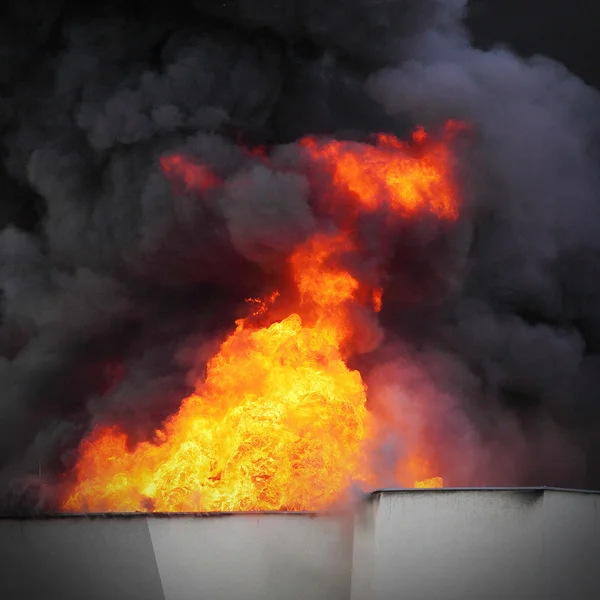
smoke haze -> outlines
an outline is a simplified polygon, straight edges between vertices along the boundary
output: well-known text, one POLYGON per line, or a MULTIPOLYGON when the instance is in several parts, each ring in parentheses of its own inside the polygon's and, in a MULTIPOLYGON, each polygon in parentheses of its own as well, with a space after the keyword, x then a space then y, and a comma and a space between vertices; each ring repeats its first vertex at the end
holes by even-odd
MULTIPOLYGON (((438 450, 448 485, 554 485, 600 488, 600 239, 596 233, 600 220, 600 94, 558 62, 541 56, 521 58, 505 47, 475 48, 463 23, 467 8, 465 0, 174 1, 157 10, 138 2, 106 2, 91 11, 74 1, 6 2, 0 39, 0 191, 0 288, 2 296, 0 331, 0 486, 6 510, 53 509, 52 483, 73 464, 79 439, 96 423, 123 423, 133 442, 147 438, 190 392, 220 340, 243 310, 244 298, 271 290, 287 254, 317 228, 306 180, 300 175, 273 171, 243 150, 243 146, 267 145, 282 162, 295 160, 292 144, 301 136, 317 134, 357 140, 380 130, 404 137, 417 123, 435 131, 449 118, 467 121, 472 129, 459 154, 464 203, 460 224, 448 231, 422 222, 398 233, 381 319, 386 339, 375 349, 357 358, 372 393, 373 408, 414 422, 413 431, 438 450), (219 194, 207 188, 202 200, 174 187, 160 167, 160 158, 177 152, 209 166, 225 184, 219 194)), ((381 440, 381 452, 402 453, 402 440, 381 440)))

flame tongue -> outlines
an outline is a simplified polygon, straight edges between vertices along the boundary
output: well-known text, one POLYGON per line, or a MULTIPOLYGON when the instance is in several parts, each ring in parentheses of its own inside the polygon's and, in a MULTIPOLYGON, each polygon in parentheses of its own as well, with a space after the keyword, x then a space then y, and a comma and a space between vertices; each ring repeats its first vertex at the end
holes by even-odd
POLYGON ((407 217, 428 210, 441 219, 455 220, 458 216, 458 208, 452 178, 452 156, 447 142, 456 132, 466 128, 463 124, 450 120, 445 127, 445 139, 428 142, 428 137, 423 128, 418 128, 412 136, 413 145, 402 142, 393 136, 380 134, 375 139, 375 145, 330 141, 321 143, 313 138, 305 138, 299 143, 314 161, 327 163, 333 171, 334 185, 337 191, 344 190, 350 192, 363 211, 376 211, 385 207, 397 215, 407 217))
POLYGON ((349 246, 342 238, 318 237, 303 246, 291 257, 292 270, 303 299, 301 306, 316 314, 314 325, 306 326, 298 313, 263 328, 252 328, 245 319, 238 321, 236 329, 208 364, 206 380, 197 393, 184 400, 178 413, 168 421, 159 435, 160 445, 144 442, 132 452, 126 451, 126 436, 113 429, 100 430, 84 443, 77 470, 81 481, 63 507, 74 511, 85 502, 89 510, 143 510, 150 498, 152 509, 161 511, 276 510, 308 510, 330 504, 360 471, 361 442, 365 439, 368 423, 365 387, 359 372, 348 369, 338 347, 351 328, 342 305, 351 298, 358 284, 348 273, 326 268, 323 264, 336 252, 349 246))
MULTIPOLYGON (((208 364, 206 379, 156 434, 156 440, 140 443, 133 451, 127 448, 127 435, 116 427, 97 427, 83 440, 75 470, 76 481, 66 496, 62 508, 67 511, 187 511, 312 510, 326 507, 341 499, 351 480, 376 485, 366 452, 367 443, 376 434, 377 424, 367 410, 367 390, 360 373, 347 367, 343 350, 355 334, 351 306, 361 304, 374 316, 381 309, 383 289, 370 289, 365 302, 359 301, 361 282, 341 265, 343 255, 358 252, 349 234, 318 234, 297 248, 288 261, 299 298, 295 311, 282 320, 259 325, 256 321, 269 319, 268 301, 253 301, 258 306, 251 317, 237 321, 235 329, 208 364)), ((360 157, 350 146, 306 140, 301 143, 313 161, 325 164, 333 174, 333 184, 340 193, 352 195, 360 211, 376 210, 381 203, 402 216, 429 209, 441 218, 456 219, 457 204, 450 176, 449 150, 441 141, 428 148, 425 132, 419 129, 413 143, 423 147, 421 154, 410 154, 407 146, 390 137, 379 137, 376 146, 360 147, 360 157)), ((179 175, 187 189, 195 186, 200 193, 221 183, 209 170, 184 160, 162 160, 168 176, 179 175)), ((417 487, 439 487, 443 482, 431 472, 419 468, 417 487)), ((269 301, 278 301, 276 292, 269 301)))

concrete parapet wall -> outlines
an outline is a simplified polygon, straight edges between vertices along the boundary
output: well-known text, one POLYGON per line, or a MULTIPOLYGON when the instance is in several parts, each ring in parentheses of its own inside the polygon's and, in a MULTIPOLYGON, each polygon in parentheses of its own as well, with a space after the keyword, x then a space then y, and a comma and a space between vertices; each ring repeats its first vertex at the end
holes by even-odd
POLYGON ((0 597, 4 600, 99 599, 188 600, 321 600, 441 600, 600 599, 600 494, 537 489, 501 490, 431 490, 383 491, 374 493, 352 513, 335 515, 293 514, 179 515, 85 515, 0 520, 0 597))
POLYGON ((378 492, 358 512, 355 526, 351 600, 387 600, 391 598, 418 600, 441 600, 600 599, 600 494, 547 490, 437 490, 418 492, 378 492))

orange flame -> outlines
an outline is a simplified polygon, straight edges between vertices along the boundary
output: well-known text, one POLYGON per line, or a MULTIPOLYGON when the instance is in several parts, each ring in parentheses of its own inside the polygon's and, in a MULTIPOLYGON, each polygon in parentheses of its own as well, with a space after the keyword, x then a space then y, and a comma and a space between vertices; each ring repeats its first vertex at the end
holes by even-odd
POLYGON ((440 477, 434 477, 420 481, 416 481, 414 487, 423 489, 424 488, 428 489, 437 488, 443 488, 443 479, 440 477))
MULTIPOLYGON (((74 470, 75 480, 61 504, 64 511, 201 511, 312 510, 328 507, 343 498, 352 481, 378 486, 366 448, 378 428, 367 408, 367 389, 360 373, 347 367, 344 349, 354 334, 352 304, 360 304, 361 281, 342 265, 343 256, 359 252, 349 233, 339 232, 331 234, 318 234, 301 244, 289 258, 289 266, 299 297, 294 311, 281 321, 269 322, 269 307, 279 298, 277 291, 265 300, 248 299, 253 308, 250 317, 236 321, 236 327, 207 365, 206 378, 155 434, 155 438, 129 449, 127 435, 116 427, 95 427, 82 442, 74 470)), ((458 204, 451 177, 451 154, 444 142, 430 142, 421 128, 412 137, 416 150, 390 136, 379 136, 374 146, 305 140, 301 143, 315 161, 324 161, 333 168, 334 186, 352 197, 361 211, 370 211, 382 206, 403 217, 431 209, 441 218, 456 219, 458 204)), ((181 179, 187 188, 205 190, 219 182, 208 168, 172 156, 161 163, 167 175, 181 179)), ((410 476, 415 487, 438 487, 443 485, 419 450, 397 467, 399 482, 410 476)), ((369 300, 375 315, 381 308, 383 288, 375 288, 369 300)))
POLYGON ((291 259, 293 275, 304 297, 302 304, 315 309, 316 321, 308 326, 297 313, 261 329, 248 328, 246 320, 238 320, 236 329, 208 364, 206 380, 197 393, 184 400, 178 413, 157 434, 158 444, 144 441, 132 452, 127 450, 126 436, 115 428, 99 429, 83 443, 77 468, 79 482, 62 508, 75 511, 85 505, 88 510, 143 510, 149 506, 158 511, 275 510, 306 510, 330 504, 361 470, 361 443, 368 429, 365 387, 359 373, 346 367, 338 347, 349 326, 342 304, 351 298, 357 283, 346 273, 324 266, 327 259, 346 246, 344 240, 321 237, 300 248, 291 259))
POLYGON ((383 288, 375 288, 372 292, 372 300, 373 308, 377 313, 381 312, 382 307, 383 288))
POLYGON ((462 127, 456 121, 451 121, 446 125, 444 137, 438 141, 430 141, 423 128, 418 128, 412 137, 414 146, 398 140, 395 136, 381 134, 375 137, 376 145, 370 145, 336 141, 320 142, 314 138, 304 138, 300 143, 313 159, 332 165, 334 184, 337 189, 347 189, 365 210, 374 211, 385 207, 401 216, 408 217, 427 209, 439 218, 454 220, 459 216, 452 176, 453 156, 447 143, 462 127))

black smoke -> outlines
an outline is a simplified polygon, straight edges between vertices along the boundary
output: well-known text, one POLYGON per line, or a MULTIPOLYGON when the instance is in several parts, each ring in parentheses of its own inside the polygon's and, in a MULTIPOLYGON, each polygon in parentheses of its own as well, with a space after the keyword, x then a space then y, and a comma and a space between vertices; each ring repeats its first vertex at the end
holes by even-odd
MULTIPOLYGON (((473 46, 463 21, 468 7, 463 0, 172 1, 156 8, 134 1, 106 2, 90 7, 72 0, 3 3, 0 63, 0 289, 3 297, 0 330, 0 484, 8 509, 52 508, 52 494, 39 493, 70 468, 78 442, 94 423, 118 421, 126 426, 133 443, 148 436, 191 390, 216 342, 240 312, 245 297, 267 290, 279 259, 315 226, 303 177, 273 173, 258 164, 243 171, 251 193, 240 196, 235 187, 211 203, 175 192, 158 166, 164 153, 184 153, 210 165, 218 176, 233 183, 248 160, 240 146, 287 144, 308 133, 353 138, 382 130, 404 135, 418 123, 435 129, 450 117, 470 122, 474 130, 461 169, 467 203, 460 226, 447 236, 407 230, 398 243, 382 317, 389 341, 369 359, 384 402, 410 413, 449 461, 450 481, 462 485, 564 485, 600 488, 600 366, 600 240, 600 171, 598 161, 600 95, 557 61, 537 56, 523 58, 497 45, 483 25, 496 19, 480 1, 469 17, 482 49, 473 46), (417 402, 405 400, 407 388, 430 399, 422 417, 417 402), (412 382, 398 390, 397 380, 412 382)), ((594 83, 591 70, 579 73, 594 83)))

